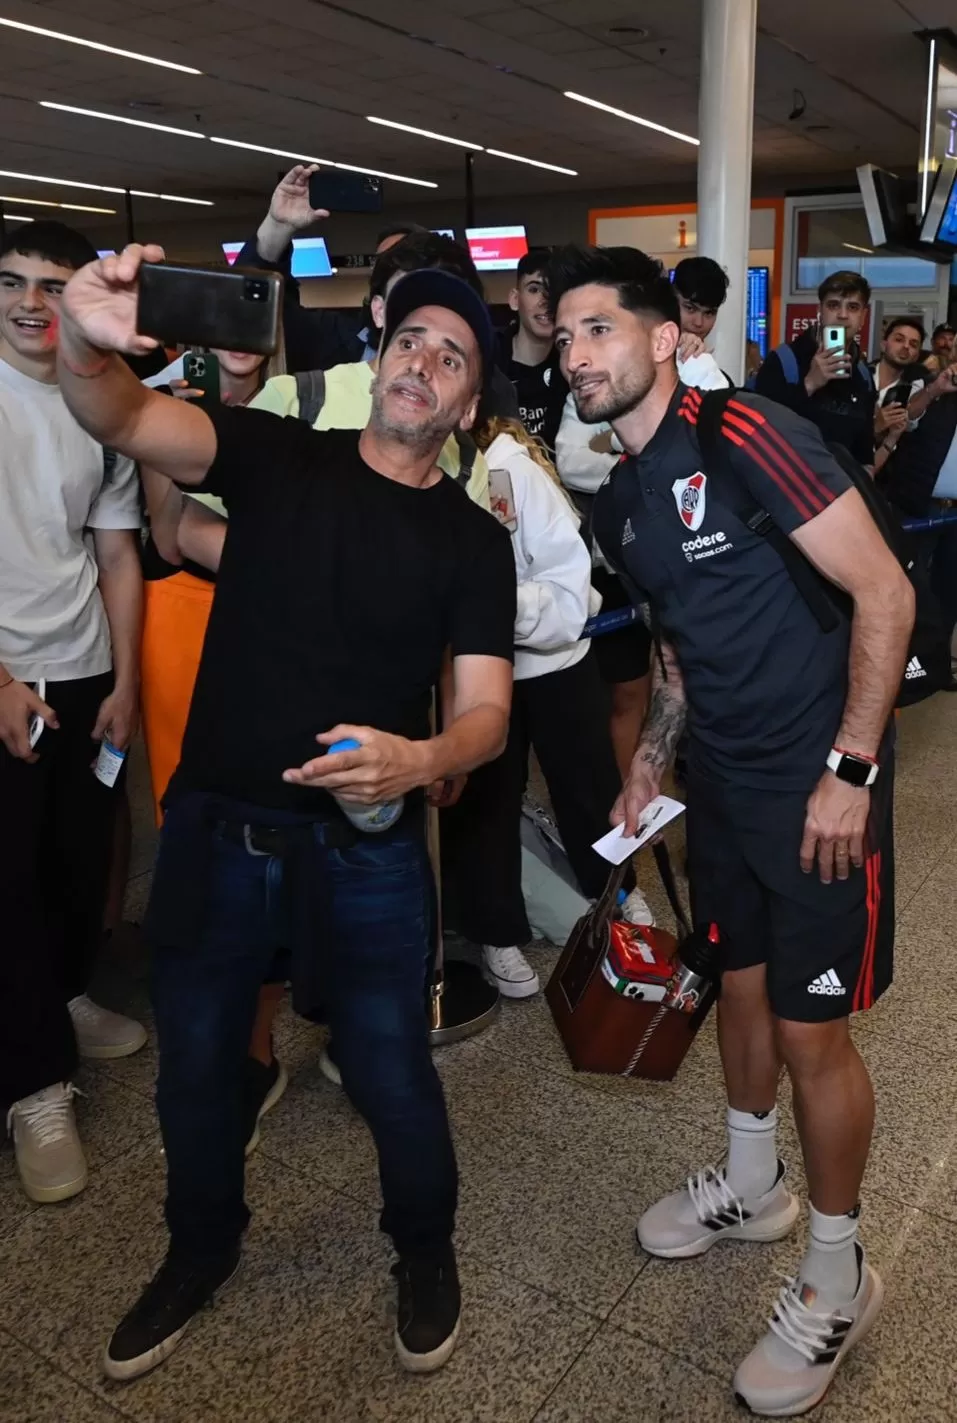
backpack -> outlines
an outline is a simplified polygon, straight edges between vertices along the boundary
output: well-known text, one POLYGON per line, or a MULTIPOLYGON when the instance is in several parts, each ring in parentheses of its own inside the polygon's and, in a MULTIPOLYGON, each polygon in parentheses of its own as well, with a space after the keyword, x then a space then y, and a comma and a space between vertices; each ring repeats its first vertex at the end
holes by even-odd
MULTIPOLYGON (((842 445, 827 445, 827 449, 857 489, 887 545, 896 556, 915 592, 915 618, 904 676, 895 704, 899 709, 916 704, 941 689, 951 678, 949 640, 926 571, 916 556, 913 540, 904 533, 900 520, 865 470, 842 445)), ((782 560, 791 579, 824 633, 830 633, 852 617, 851 599, 816 570, 782 528, 756 502, 732 464, 726 442, 721 436, 721 418, 733 391, 717 391, 704 394, 698 414, 697 433, 700 451, 710 478, 715 473, 725 501, 742 523, 766 540, 782 560)))
MULTIPOLYGON (((800 381, 800 370, 797 358, 792 346, 788 343, 776 347, 772 354, 776 355, 781 366, 785 381, 789 385, 797 385, 800 381)), ((874 377, 869 365, 862 357, 857 364, 857 369, 872 390, 874 387, 874 377)), ((758 372, 755 372, 746 382, 745 389, 752 392, 756 390, 758 372)))

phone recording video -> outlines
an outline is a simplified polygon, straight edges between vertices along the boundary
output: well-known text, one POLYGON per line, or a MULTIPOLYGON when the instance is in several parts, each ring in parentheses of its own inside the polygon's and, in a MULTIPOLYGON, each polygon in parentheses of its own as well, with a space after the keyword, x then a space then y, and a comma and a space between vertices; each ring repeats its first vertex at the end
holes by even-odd
POLYGON ((271 356, 278 347, 282 279, 277 273, 239 269, 224 271, 158 263, 145 265, 141 268, 137 312, 137 331, 168 345, 203 346, 271 356))

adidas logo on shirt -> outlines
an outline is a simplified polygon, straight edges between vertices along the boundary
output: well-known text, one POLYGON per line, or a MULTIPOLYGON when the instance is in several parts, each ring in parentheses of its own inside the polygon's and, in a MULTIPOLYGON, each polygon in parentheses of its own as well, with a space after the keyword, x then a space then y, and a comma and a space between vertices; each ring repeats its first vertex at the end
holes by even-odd
POLYGON ((841 996, 845 994, 846 990, 834 970, 832 969, 821 975, 808 986, 808 993, 831 996, 841 996))
POLYGON ((635 540, 635 535, 633 530, 631 521, 629 516, 626 521, 622 531, 621 542, 622 548, 635 540))
POLYGON ((928 676, 926 672, 918 658, 915 656, 910 658, 905 671, 905 681, 928 676))

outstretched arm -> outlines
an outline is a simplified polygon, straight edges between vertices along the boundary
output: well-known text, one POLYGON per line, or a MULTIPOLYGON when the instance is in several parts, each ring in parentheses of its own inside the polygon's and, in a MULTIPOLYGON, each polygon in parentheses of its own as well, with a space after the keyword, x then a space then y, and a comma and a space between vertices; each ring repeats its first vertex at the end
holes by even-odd
POLYGON ((76 420, 99 442, 142 463, 159 468, 180 484, 200 484, 217 453, 215 431, 207 415, 197 407, 144 387, 117 353, 140 355, 156 348, 158 342, 135 331, 139 271, 143 262, 161 262, 164 258, 162 247, 130 245, 121 253, 89 264, 73 275, 63 292, 58 347, 58 380, 65 399, 76 420))

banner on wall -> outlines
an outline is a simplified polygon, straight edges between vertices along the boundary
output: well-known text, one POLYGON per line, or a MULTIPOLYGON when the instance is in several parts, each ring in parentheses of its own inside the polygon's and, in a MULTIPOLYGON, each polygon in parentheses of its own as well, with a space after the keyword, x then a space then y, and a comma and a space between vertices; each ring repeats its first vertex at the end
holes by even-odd
MULTIPOLYGON (((785 315, 784 342, 789 344, 817 323, 819 307, 817 302, 805 303, 790 303, 786 304, 785 315)), ((861 350, 865 352, 869 349, 869 341, 871 313, 868 309, 860 339, 861 350)))

